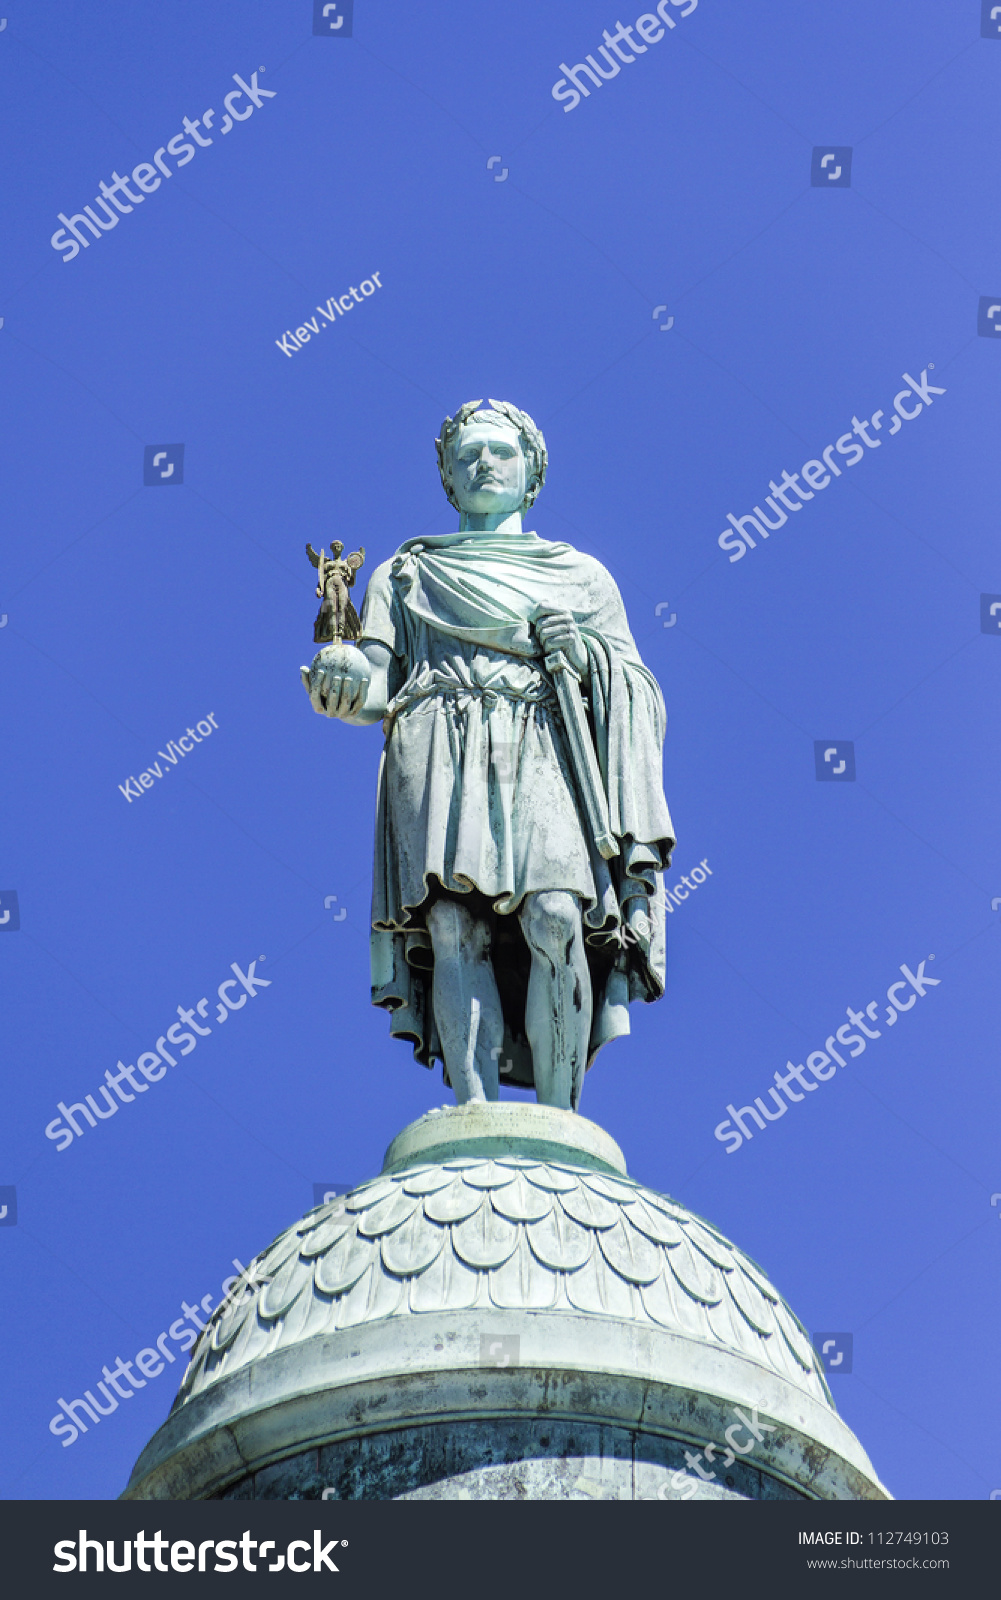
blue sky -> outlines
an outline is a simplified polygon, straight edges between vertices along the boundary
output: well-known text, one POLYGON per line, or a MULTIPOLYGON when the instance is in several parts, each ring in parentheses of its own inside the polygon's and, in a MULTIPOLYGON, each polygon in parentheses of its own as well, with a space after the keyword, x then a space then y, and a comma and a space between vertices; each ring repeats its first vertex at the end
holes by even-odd
POLYGON ((551 470, 530 525, 601 558, 620 584, 637 641, 669 704, 665 780, 680 839, 671 884, 705 857, 713 873, 669 919, 669 993, 598 1059, 582 1107, 620 1140, 633 1174, 705 1213, 764 1265, 809 1328, 853 1333, 854 1371, 832 1379, 838 1406, 898 1498, 985 1499, 1001 1481, 1000 1447, 982 1420, 997 1411, 997 1132, 1001 862, 997 820, 999 638, 980 631, 980 595, 1000 595, 998 362, 977 310, 1001 299, 999 173, 1001 41, 981 37, 979 0, 844 0, 837 8, 706 0, 569 112, 550 90, 620 19, 596 0, 485 7, 356 0, 352 37, 314 38, 310 0, 164 0, 155 7, 32 0, 0 35, 8 236, 0 307, 5 471, 0 656, 4 677, 1 882, 17 892, 21 927, 0 942, 6 1063, 0 1184, 17 1186, 18 1220, 0 1233, 8 1306, 2 1339, 3 1495, 13 1498, 113 1497, 170 1405, 180 1367, 170 1368, 67 1449, 47 1431, 59 1397, 77 1397, 121 1356, 129 1360, 313 1202, 313 1182, 369 1176, 398 1128, 446 1098, 368 1003, 366 918, 379 735, 313 717, 297 674, 312 653, 313 581, 303 544, 365 544, 373 567, 405 538, 455 525, 438 481, 432 441, 445 413, 482 394, 516 402, 545 430, 551 470), (712 1130, 866 1005, 931 954, 937 984, 847 1068, 730 1156, 712 1130), (205 996, 213 1000, 197 1050, 118 1114, 60 1152, 43 1129, 205 996), (72 260, 49 245, 54 230, 212 106, 212 142, 72 260), (883 408, 874 446, 734 563, 717 537, 791 473, 883 408), (382 287, 289 358, 274 341, 376 271, 382 287), (263 954, 269 987, 216 1023, 216 987, 263 954), (132 801, 119 789, 211 713, 217 726, 132 801), (183 482, 143 486, 144 448, 184 442, 183 482), (221 136, 223 97, 254 74, 273 96, 221 136), (854 743, 855 781, 816 781, 816 741, 854 743), (852 149, 851 185, 811 185, 815 147, 852 149), (944 392, 890 435, 894 398, 923 374, 944 392))

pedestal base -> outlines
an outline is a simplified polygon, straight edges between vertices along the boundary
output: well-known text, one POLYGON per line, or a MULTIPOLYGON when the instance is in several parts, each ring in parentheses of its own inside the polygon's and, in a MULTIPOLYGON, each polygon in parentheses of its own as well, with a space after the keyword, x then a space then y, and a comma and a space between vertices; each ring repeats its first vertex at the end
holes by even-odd
POLYGON ((603 1130, 571 1113, 505 1102, 431 1112, 393 1140, 380 1178, 310 1213, 253 1262, 240 1297, 218 1309, 198 1344, 171 1415, 140 1457, 124 1498, 554 1499, 579 1498, 888 1499, 858 1441, 838 1417, 806 1332, 753 1261, 680 1204, 627 1179, 620 1150, 603 1130))

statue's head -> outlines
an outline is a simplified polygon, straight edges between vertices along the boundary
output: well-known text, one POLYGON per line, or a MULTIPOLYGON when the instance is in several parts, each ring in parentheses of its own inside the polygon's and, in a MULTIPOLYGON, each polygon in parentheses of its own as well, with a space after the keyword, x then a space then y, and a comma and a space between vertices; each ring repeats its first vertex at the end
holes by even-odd
POLYGON ((333 559, 339 559, 342 554, 344 547, 343 542, 338 540, 333 540, 331 546, 331 551, 333 559))
POLYGON ((460 512, 493 514, 528 510, 544 484, 548 456, 543 437, 530 416, 510 403, 489 399, 489 409, 480 410, 481 399, 461 405, 455 416, 446 418, 435 442, 442 483, 450 503, 460 512))

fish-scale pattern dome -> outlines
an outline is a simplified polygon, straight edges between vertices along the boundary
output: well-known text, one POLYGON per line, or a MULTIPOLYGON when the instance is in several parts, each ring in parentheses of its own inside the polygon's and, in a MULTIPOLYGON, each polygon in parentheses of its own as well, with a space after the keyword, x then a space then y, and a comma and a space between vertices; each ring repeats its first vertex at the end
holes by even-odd
POLYGON ((243 1285, 216 1312, 199 1340, 175 1403, 175 1411, 240 1369, 286 1346, 386 1319, 477 1309, 579 1313, 658 1327, 752 1358, 833 1411, 833 1402, 806 1330, 756 1264, 712 1226, 671 1199, 629 1179, 566 1162, 515 1155, 454 1156, 387 1173, 307 1214, 254 1260, 243 1285))

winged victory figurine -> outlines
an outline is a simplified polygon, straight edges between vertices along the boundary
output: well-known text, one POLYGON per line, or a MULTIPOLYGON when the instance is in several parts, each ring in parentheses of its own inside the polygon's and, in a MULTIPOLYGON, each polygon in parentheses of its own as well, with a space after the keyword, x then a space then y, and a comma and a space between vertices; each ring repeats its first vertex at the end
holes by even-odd
POLYGON ((360 638, 361 627, 358 615, 349 597, 348 590, 354 585, 357 573, 365 561, 364 547, 341 560, 344 544, 337 539, 331 543, 331 556, 327 557, 322 549, 317 553, 309 542, 305 548, 312 564, 318 571, 317 596, 323 599, 314 624, 314 642, 318 644, 350 642, 360 638))

